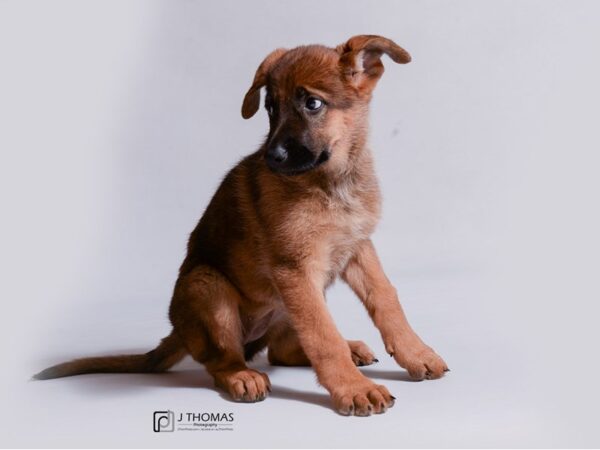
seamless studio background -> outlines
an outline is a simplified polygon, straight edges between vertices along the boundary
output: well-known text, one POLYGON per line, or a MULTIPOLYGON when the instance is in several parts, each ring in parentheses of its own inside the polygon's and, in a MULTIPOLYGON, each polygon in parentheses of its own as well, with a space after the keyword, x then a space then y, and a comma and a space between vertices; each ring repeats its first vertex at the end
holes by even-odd
POLYGON ((600 3, 589 1, 283 1, 77 2, 0 2, 0 142, 2 305, 1 445, 5 446, 330 447, 600 446, 597 421, 600 392, 597 381, 599 212, 598 151, 600 3), (263 357, 254 364, 267 370, 274 385, 272 397, 257 405, 235 404, 220 396, 201 367, 188 360, 166 375, 95 375, 44 382, 28 381, 31 375, 45 366, 74 357, 149 350, 169 331, 166 311, 187 238, 223 175, 244 155, 256 150, 268 129, 264 110, 247 122, 240 117, 241 100, 261 60, 271 49, 318 42, 333 46, 363 32, 390 37, 412 53, 413 63, 401 67, 385 59, 386 71, 373 98, 371 140, 384 197, 383 218, 374 238, 386 271, 397 288, 413 326, 446 360, 453 371, 441 381, 413 383, 389 360, 363 308, 346 287, 338 284, 329 293, 329 306, 345 337, 365 340, 382 362, 363 371, 389 388, 399 401, 387 414, 366 419, 339 417, 330 408, 327 396, 309 369, 267 368, 263 357), (152 432, 152 411, 167 409, 179 412, 234 412, 234 432, 152 432))

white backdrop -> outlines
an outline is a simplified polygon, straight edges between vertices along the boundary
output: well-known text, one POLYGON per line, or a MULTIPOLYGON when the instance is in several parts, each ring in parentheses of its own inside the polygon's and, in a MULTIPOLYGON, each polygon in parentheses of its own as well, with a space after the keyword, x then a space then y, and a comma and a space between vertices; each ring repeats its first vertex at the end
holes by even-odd
POLYGON ((273 1, 88 2, 0 2, 0 139, 2 314, 1 445, 198 447, 343 446, 598 446, 598 350, 599 194, 600 3, 591 1, 273 1), (223 175, 240 157, 255 150, 268 129, 264 111, 248 122, 240 117, 241 101, 259 62, 272 48, 314 43, 334 45, 363 32, 392 38, 414 55, 412 64, 397 67, 389 60, 373 101, 371 138, 384 196, 384 215, 374 240, 415 328, 446 360, 453 371, 441 381, 413 383, 388 359, 363 309, 345 286, 336 286, 328 297, 333 314, 345 337, 366 340, 383 362, 363 370, 398 396, 397 405, 385 415, 365 419, 337 417, 309 369, 269 369, 261 358, 255 365, 268 371, 274 386, 273 398, 255 405, 233 404, 216 392, 201 367, 188 360, 167 375, 95 375, 44 382, 27 381, 31 374, 48 365, 76 356, 147 350, 169 331, 166 310, 186 240, 223 175), (153 410, 235 412, 234 432, 152 432, 153 410))

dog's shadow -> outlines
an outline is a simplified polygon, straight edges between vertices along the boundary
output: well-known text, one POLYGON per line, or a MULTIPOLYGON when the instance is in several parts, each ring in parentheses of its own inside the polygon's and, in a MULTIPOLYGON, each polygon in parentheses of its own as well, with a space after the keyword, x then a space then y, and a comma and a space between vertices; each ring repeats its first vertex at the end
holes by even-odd
MULTIPOLYGON (((186 359, 169 372, 145 374, 131 373, 93 374, 74 377, 72 385, 84 394, 92 396, 117 395, 156 388, 189 389, 203 388, 216 392, 226 401, 235 402, 226 393, 215 387, 213 379, 202 366, 190 359, 186 359)), ((306 391, 294 389, 287 386, 273 385, 270 397, 307 403, 328 409, 332 407, 330 396, 326 393, 306 391)), ((362 373, 375 380, 412 381, 406 372, 394 370, 378 370, 374 368, 361 368, 362 373)), ((312 371, 311 367, 297 367, 291 368, 270 366, 265 355, 260 354, 249 366, 269 375, 276 371, 289 369, 305 371, 312 371)))
POLYGON ((402 381, 405 382, 419 382, 422 380, 416 380, 411 378, 409 374, 401 369, 393 370, 377 370, 379 369, 368 367, 370 368, 360 368, 362 373, 369 378, 376 380, 402 381))

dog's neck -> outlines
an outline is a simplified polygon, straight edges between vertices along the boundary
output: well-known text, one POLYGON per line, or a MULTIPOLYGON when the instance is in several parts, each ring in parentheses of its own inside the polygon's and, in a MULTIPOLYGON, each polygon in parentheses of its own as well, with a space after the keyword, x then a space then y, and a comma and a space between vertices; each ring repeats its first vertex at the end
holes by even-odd
POLYGON ((318 180, 318 186, 326 192, 335 192, 341 187, 348 185, 368 185, 375 181, 375 177, 372 153, 364 141, 354 144, 349 152, 348 163, 344 169, 338 173, 333 173, 323 174, 318 180))
POLYGON ((366 138, 355 141, 349 152, 349 157, 347 163, 342 171, 327 171, 326 167, 312 172, 308 172, 298 176, 286 177, 278 177, 281 183, 295 192, 301 192, 310 193, 316 191, 327 197, 334 198, 338 196, 341 191, 346 192, 355 189, 361 189, 372 191, 378 191, 378 183, 375 175, 373 157, 370 149, 366 144, 366 138))

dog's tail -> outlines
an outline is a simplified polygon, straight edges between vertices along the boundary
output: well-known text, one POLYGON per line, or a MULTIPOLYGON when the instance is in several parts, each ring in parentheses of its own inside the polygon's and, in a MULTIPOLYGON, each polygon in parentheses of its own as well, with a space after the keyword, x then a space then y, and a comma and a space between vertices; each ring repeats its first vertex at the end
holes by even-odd
POLYGON ((163 339, 157 348, 145 354, 123 355, 114 356, 82 358, 50 367, 33 376, 34 379, 43 380, 92 373, 143 373, 162 372, 167 370, 183 358, 188 353, 179 338, 172 332, 170 335, 163 339))

